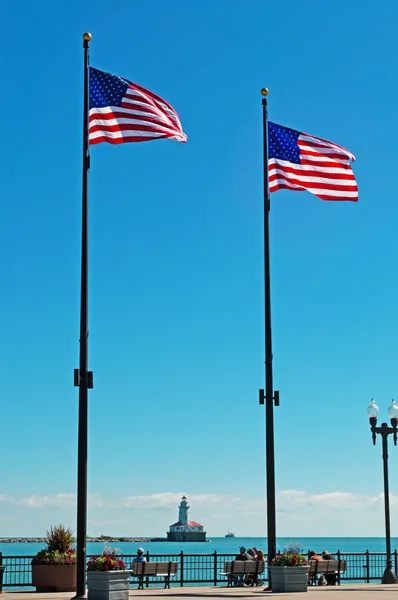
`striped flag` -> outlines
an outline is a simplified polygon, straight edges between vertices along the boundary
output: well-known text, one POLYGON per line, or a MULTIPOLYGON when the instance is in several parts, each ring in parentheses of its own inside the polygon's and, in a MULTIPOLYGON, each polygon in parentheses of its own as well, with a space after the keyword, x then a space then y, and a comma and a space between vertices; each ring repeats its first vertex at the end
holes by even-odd
POLYGON ((307 190, 323 200, 340 201, 358 201, 358 189, 354 174, 349 163, 350 158, 353 162, 356 158, 347 150, 336 144, 268 121, 268 151, 269 191, 273 192, 279 189, 289 189, 295 191, 303 191, 307 190))
POLYGON ((115 144, 127 142, 140 142, 163 138, 171 138, 184 143, 188 139, 183 131, 178 115, 172 107, 163 99, 142 87, 123 78, 90 67, 89 79, 90 85, 89 118, 89 144, 104 142, 115 144))

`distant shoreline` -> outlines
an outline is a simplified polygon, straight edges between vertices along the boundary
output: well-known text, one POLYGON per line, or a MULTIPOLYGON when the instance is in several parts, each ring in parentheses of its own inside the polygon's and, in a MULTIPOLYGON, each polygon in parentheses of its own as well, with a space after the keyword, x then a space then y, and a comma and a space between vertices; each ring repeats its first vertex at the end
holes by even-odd
MULTIPOLYGON (((87 537, 87 542, 113 543, 118 542, 146 543, 151 542, 163 542, 167 541, 167 538, 153 537, 155 538, 143 537, 117 537, 102 536, 98 537, 87 537)), ((0 543, 46 543, 46 538, 42 537, 29 538, 21 537, 17 537, 13 538, 0 538, 0 543)))

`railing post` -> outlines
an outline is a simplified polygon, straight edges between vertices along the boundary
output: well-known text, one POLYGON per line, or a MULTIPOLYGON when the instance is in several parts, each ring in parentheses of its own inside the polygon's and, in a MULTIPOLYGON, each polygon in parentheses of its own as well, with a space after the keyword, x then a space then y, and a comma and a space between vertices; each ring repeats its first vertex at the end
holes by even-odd
POLYGON ((396 574, 397 572, 397 551, 395 548, 394 553, 394 570, 396 574))
POLYGON ((214 551, 214 586, 217 586, 217 551, 214 551))
MULTIPOLYGON (((145 584, 146 584, 146 588, 149 588, 149 577, 146 577, 145 584)), ((148 550, 146 554, 147 555, 146 557, 146 561, 148 562, 150 561, 150 557, 149 552, 148 550)))
POLYGON ((341 581, 340 567, 341 555, 339 548, 337 551, 338 568, 337 581, 338 585, 340 585, 341 581))
POLYGON ((180 570, 181 574, 180 581, 180 586, 183 587, 184 583, 184 556, 183 551, 181 551, 180 556, 180 570))
POLYGON ((369 550, 367 549, 365 553, 366 561, 365 567, 366 569, 366 575, 365 580, 366 578, 366 583, 369 583, 370 581, 370 563, 369 554, 369 550))
POLYGON ((2 593, 3 579, 4 572, 3 561, 3 556, 1 551, 0 553, 0 594, 2 593))

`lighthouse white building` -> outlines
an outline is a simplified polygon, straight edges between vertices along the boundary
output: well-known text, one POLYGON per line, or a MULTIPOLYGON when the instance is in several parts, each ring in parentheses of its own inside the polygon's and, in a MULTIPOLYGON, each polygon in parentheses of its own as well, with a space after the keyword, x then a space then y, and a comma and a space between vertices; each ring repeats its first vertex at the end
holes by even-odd
POLYGON ((167 534, 167 540, 171 541, 190 542, 188 541, 197 542, 206 541, 206 533, 202 524, 189 520, 189 507, 186 496, 184 495, 181 500, 179 507, 179 512, 178 521, 170 526, 170 530, 167 534))

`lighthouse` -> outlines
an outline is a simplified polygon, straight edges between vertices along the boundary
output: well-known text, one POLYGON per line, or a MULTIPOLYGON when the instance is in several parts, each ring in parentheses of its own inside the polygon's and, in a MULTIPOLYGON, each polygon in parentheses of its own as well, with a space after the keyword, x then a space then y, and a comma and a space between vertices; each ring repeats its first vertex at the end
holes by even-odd
POLYGON ((179 509, 178 516, 178 521, 170 526, 170 530, 167 534, 167 541, 192 542, 206 542, 206 533, 202 524, 189 520, 189 511, 190 507, 185 494, 182 498, 178 508, 179 509))

